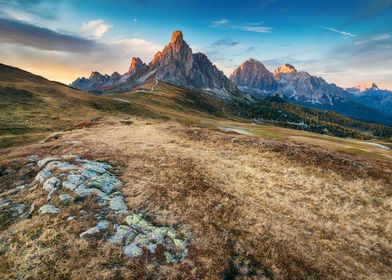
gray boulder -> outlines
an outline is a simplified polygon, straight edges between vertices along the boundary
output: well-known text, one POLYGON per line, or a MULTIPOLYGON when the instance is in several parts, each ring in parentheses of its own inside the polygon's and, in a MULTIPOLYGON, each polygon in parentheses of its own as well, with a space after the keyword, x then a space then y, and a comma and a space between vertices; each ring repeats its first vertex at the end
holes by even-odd
POLYGON ((49 192, 50 192, 55 189, 59 188, 61 185, 61 181, 56 177, 51 177, 45 181, 43 185, 43 189, 49 192))
POLYGON ((85 231, 80 234, 80 238, 91 236, 95 235, 109 228, 110 224, 112 224, 108 221, 106 220, 102 220, 98 222, 97 225, 85 231))
POLYGON ((59 198, 62 202, 63 204, 68 205, 72 200, 72 196, 68 194, 61 194, 59 197, 59 198))
POLYGON ((41 206, 39 210, 38 209, 39 214, 56 214, 60 212, 60 209, 59 209, 52 205, 48 204, 41 206))
POLYGON ((121 243, 125 242, 125 244, 127 244, 134 239, 137 233, 129 227, 125 225, 119 225, 116 229, 116 231, 114 235, 109 238, 109 242, 114 243, 121 243))
POLYGON ((39 183, 43 183, 46 179, 51 177, 52 175, 52 174, 49 170, 45 169, 41 170, 37 175, 36 174, 35 181, 41 182, 39 183))
POLYGON ((110 201, 109 208, 119 213, 126 213, 128 209, 123 197, 124 196, 114 196, 114 197, 110 199, 110 201))

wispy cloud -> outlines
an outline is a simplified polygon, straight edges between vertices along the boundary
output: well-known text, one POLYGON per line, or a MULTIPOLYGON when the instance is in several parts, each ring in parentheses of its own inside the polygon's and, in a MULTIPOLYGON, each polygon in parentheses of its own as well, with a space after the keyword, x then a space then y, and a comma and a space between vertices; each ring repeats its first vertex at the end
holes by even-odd
POLYGON ((357 36, 355 34, 345 31, 339 30, 334 28, 322 26, 317 26, 323 29, 328 30, 342 35, 344 36, 353 37, 357 36))
POLYGON ((215 41, 212 45, 212 46, 227 47, 232 47, 238 45, 239 43, 238 41, 234 41, 230 39, 226 38, 227 39, 222 39, 215 41))
POLYGON ((244 31, 260 33, 272 33, 272 28, 270 27, 260 25, 262 24, 257 23, 256 24, 246 25, 234 26, 234 29, 236 29, 244 31))
POLYGON ((90 34, 95 38, 99 38, 111 28, 113 27, 113 25, 107 24, 104 20, 100 19, 96 19, 98 20, 92 20, 86 23, 82 23, 82 30, 87 32, 90 34))
POLYGON ((354 45, 357 46, 373 43, 381 42, 382 43, 387 41, 391 39, 392 37, 391 33, 379 33, 381 34, 376 34, 368 36, 369 37, 361 38, 359 39, 354 41, 354 45))
POLYGON ((263 33, 272 33, 273 28, 271 27, 265 26, 261 23, 260 22, 252 23, 232 24, 231 23, 228 19, 221 19, 212 22, 211 26, 215 28, 228 28, 233 29, 250 32, 263 33))
POLYGON ((216 20, 212 22, 212 27, 219 27, 228 25, 231 22, 227 19, 219 19, 221 20, 216 20))

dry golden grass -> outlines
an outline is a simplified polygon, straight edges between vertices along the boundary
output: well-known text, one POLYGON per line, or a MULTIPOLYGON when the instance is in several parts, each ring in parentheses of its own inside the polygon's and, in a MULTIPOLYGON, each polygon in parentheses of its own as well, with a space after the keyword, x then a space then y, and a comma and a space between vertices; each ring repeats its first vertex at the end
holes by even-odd
MULTIPOLYGON (((17 150, 5 150, 4 164, 19 166, 10 159, 20 159, 35 149, 41 154, 76 153, 88 158, 107 161, 114 165, 119 178, 124 182, 124 195, 130 210, 143 213, 154 223, 173 226, 183 236, 191 241, 190 256, 180 265, 159 265, 144 259, 126 259, 118 247, 109 246, 100 238, 89 242, 78 239, 78 233, 94 223, 94 217, 87 216, 67 223, 65 217, 84 208, 94 208, 93 201, 72 205, 59 216, 42 218, 34 214, 31 220, 20 221, 1 233, 1 238, 12 238, 12 248, 0 258, 0 278, 13 279, 20 275, 32 279, 228 279, 389 279, 392 275, 392 225, 392 206, 391 187, 387 180, 365 172, 360 177, 339 170, 332 165, 320 166, 314 161, 303 162, 307 157, 289 156, 283 149, 274 151, 258 142, 270 140, 204 128, 188 127, 176 123, 132 118, 133 124, 124 126, 117 118, 103 119, 97 126, 65 133, 58 139, 33 148, 29 146, 17 150)), ((44 199, 43 191, 37 190, 24 199, 30 201, 44 199)), ((372 164, 373 169, 384 167, 372 159, 362 158, 372 164)), ((338 153, 330 155, 329 161, 338 160, 338 153)), ((12 184, 11 177, 7 177, 7 186, 12 184)))

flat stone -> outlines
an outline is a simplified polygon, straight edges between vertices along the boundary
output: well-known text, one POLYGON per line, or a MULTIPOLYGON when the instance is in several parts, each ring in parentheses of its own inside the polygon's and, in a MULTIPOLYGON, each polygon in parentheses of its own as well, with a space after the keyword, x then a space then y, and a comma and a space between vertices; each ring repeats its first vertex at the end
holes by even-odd
POLYGON ((168 229, 165 227, 155 227, 152 231, 147 233, 147 235, 149 239, 154 241, 155 243, 162 244, 164 243, 164 240, 168 229))
POLYGON ((99 174, 105 173, 108 171, 106 170, 112 167, 108 164, 94 161, 86 161, 84 162, 86 163, 82 164, 83 169, 96 172, 97 173, 101 173, 99 174))
POLYGON ((17 204, 13 206, 13 216, 16 217, 17 217, 23 214, 25 209, 25 205, 23 204, 17 204))
POLYGON ((100 229, 97 227, 95 226, 83 232, 79 235, 81 239, 82 238, 88 236, 96 235, 96 234, 100 233, 100 229))
POLYGON ((38 212, 41 214, 56 214, 60 212, 60 209, 56 208, 55 206, 48 204, 41 206, 38 212))
POLYGON ((91 178, 86 184, 89 187, 93 187, 101 190, 108 194, 112 193, 115 189, 119 188, 122 184, 115 176, 108 174, 110 173, 105 173, 91 178))
POLYGON ((128 209, 123 197, 124 196, 114 196, 114 197, 110 199, 110 201, 109 208, 119 213, 123 213, 127 212, 127 208, 128 209))
POLYGON ((80 234, 80 238, 82 238, 86 236, 90 236, 95 235, 99 233, 104 230, 108 229, 111 223, 108 221, 106 220, 102 220, 98 222, 97 225, 85 231, 80 234))
POLYGON ((60 196, 59 194, 59 199, 61 200, 63 204, 68 205, 72 200, 73 199, 71 195, 67 194, 61 194, 60 196))
POLYGON ((131 227, 143 232, 148 232, 155 228, 149 223, 143 219, 141 214, 134 214, 126 217, 126 220, 127 224, 131 226, 131 227))
POLYGON ((116 231, 114 235, 109 238, 109 242, 114 243, 123 243, 127 244, 133 240, 135 238, 136 234, 131 228, 125 225, 119 225, 116 229, 116 231))
POLYGON ((133 243, 139 244, 139 246, 148 245, 150 244, 150 241, 148 237, 143 233, 141 233, 137 235, 134 240, 133 243))
POLYGON ((81 175, 73 174, 71 174, 67 176, 67 182, 77 185, 83 184, 84 183, 86 179, 81 175))
POLYGON ((123 251, 125 255, 132 258, 133 257, 138 257, 142 255, 143 253, 142 249, 136 244, 132 243, 123 248, 123 251))
POLYGON ((58 188, 53 188, 55 189, 52 189, 49 193, 47 197, 47 201, 50 201, 53 197, 58 191, 58 188))
POLYGON ((78 169, 78 166, 70 164, 66 162, 56 161, 52 161, 48 163, 45 168, 48 170, 52 171, 53 169, 57 169, 61 171, 67 171, 74 170, 78 169))
POLYGON ((52 175, 52 174, 49 170, 43 169, 36 175, 35 180, 36 181, 37 181, 41 183, 43 183, 46 179, 51 177, 52 175))
POLYGON ((86 188, 84 185, 80 185, 82 186, 79 186, 75 189, 74 190, 76 195, 80 197, 87 197, 93 194, 94 192, 94 190, 90 188, 86 188))
POLYGON ((79 185, 76 185, 67 181, 66 181, 62 183, 62 187, 68 190, 74 191, 77 187, 79 185))
POLYGON ((151 244, 153 243, 149 244, 147 248, 148 248, 148 249, 151 253, 155 253, 157 246, 156 244, 151 244))
POLYGON ((108 229, 111 223, 109 221, 105 220, 102 220, 98 222, 97 227, 101 230, 103 230, 108 229))
POLYGON ((51 177, 45 181, 43 185, 43 189, 49 192, 50 192, 55 189, 59 188, 61 185, 61 181, 56 177, 51 177))
POLYGON ((95 171, 86 169, 82 169, 80 173, 80 175, 81 175, 87 179, 91 179, 97 177, 98 175, 95 171))
POLYGON ((38 161, 37 165, 40 169, 41 168, 47 164, 48 163, 52 161, 57 161, 60 159, 57 157, 47 157, 43 159, 39 161, 38 161))

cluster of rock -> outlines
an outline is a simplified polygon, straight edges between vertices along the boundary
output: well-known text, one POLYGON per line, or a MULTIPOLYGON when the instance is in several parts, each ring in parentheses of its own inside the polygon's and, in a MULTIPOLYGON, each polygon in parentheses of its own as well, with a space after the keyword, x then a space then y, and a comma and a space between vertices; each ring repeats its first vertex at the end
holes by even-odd
MULTIPOLYGON (((156 226, 144 219, 141 214, 131 214, 125 202, 121 189, 123 184, 110 171, 112 167, 106 163, 82 159, 75 155, 64 155, 60 157, 47 157, 37 162, 37 166, 40 170, 34 179, 48 194, 47 198, 48 204, 43 205, 38 209, 39 214, 57 214, 61 211, 61 207, 66 207, 72 203, 77 203, 78 199, 91 196, 95 196, 100 207, 112 212, 117 220, 123 220, 124 224, 118 224, 114 221, 106 218, 99 220, 96 225, 79 234, 81 238, 88 238, 104 232, 109 243, 123 245, 123 253, 129 257, 140 257, 145 255, 169 263, 176 263, 181 261, 188 255, 187 242, 179 238, 172 227, 156 226), (59 208, 50 203, 57 196, 63 205, 59 208)), ((69 221, 76 217, 68 217, 69 221)))
POLYGON ((181 31, 173 32, 171 41, 165 47, 162 51, 157 52, 153 59, 148 65, 142 62, 140 58, 133 57, 128 72, 121 75, 115 72, 111 75, 103 75, 97 72, 92 72, 89 78, 79 78, 72 83, 71 86, 80 89, 98 93, 111 92, 119 92, 128 90, 138 85, 143 83, 149 79, 158 80, 175 84, 185 87, 200 89, 216 93, 219 97, 224 97, 236 90, 236 86, 202 53, 193 53, 189 45, 185 42, 181 31))

